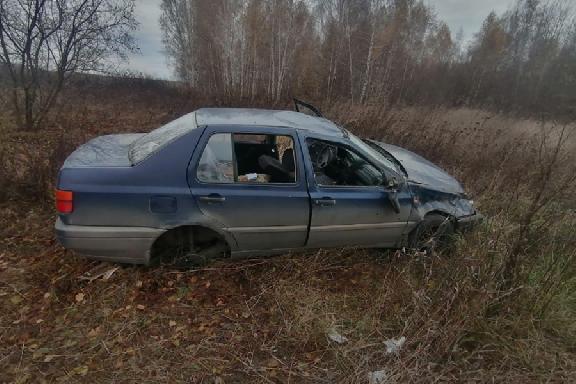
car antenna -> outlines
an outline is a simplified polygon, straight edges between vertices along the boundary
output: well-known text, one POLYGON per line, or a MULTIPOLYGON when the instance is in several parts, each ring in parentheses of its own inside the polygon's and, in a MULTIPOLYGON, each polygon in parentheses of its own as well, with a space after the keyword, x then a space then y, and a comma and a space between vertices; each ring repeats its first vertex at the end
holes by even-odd
POLYGON ((314 113, 317 117, 321 117, 322 118, 324 117, 318 108, 317 108, 310 104, 296 98, 293 98, 294 106, 294 108, 296 112, 300 112, 300 106, 307 108, 314 113))

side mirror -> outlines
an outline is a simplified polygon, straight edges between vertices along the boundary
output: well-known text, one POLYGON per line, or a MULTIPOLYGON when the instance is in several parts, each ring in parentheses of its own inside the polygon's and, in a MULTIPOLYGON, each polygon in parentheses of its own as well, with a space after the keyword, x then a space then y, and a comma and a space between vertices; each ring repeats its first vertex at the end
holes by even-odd
POLYGON ((401 208, 400 203, 398 197, 398 191, 399 183, 396 177, 391 177, 385 185, 388 190, 386 194, 391 205, 394 211, 398 214, 401 212, 401 208))

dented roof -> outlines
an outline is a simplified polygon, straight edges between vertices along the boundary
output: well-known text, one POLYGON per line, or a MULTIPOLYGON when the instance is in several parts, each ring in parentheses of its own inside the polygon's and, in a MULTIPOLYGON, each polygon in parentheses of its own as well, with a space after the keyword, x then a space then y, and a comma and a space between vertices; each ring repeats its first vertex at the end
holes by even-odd
POLYGON ((203 108, 198 110, 194 113, 197 126, 220 125, 238 125, 257 126, 280 127, 286 127, 310 131, 322 135, 343 137, 343 130, 335 124, 327 119, 308 115, 298 112, 283 110, 275 110, 232 108, 203 108))

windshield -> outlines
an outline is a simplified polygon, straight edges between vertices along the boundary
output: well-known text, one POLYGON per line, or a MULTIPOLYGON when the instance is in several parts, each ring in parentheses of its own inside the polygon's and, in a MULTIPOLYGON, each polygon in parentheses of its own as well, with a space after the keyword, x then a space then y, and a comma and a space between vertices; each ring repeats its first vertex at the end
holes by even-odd
POLYGON ((364 141, 351 133, 347 131, 349 138, 355 146, 356 145, 360 149, 374 161, 400 174, 404 174, 402 167, 389 155, 387 156, 382 152, 376 149, 370 144, 364 141))
POLYGON ((131 144, 129 151, 129 158, 132 165, 136 164, 143 160, 166 145, 189 132, 197 127, 196 122, 195 112, 185 115, 158 128, 143 136, 131 144))

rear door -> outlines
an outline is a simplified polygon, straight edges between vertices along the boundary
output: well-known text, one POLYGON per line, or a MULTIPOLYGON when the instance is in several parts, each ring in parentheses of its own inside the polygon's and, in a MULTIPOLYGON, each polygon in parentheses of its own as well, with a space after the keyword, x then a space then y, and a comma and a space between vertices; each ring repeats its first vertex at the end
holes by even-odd
POLYGON ((240 251, 296 248, 304 246, 306 240, 310 213, 310 203, 304 175, 302 153, 294 130, 286 128, 235 126, 214 126, 206 128, 190 164, 188 175, 192 193, 202 213, 218 223, 222 229, 231 233, 236 240, 240 251))
POLYGON ((306 156, 313 171, 308 177, 312 211, 309 239, 307 243, 309 247, 353 246, 376 247, 393 247, 399 242, 406 227, 412 206, 412 200, 406 184, 400 181, 398 186, 393 190, 385 188, 382 184, 383 170, 373 164, 356 149, 343 142, 317 139, 308 137, 304 143, 306 156), (399 203, 395 208, 392 199, 399 203))

